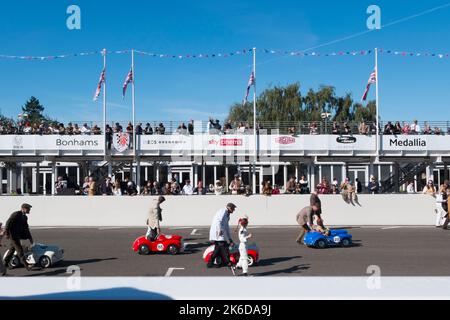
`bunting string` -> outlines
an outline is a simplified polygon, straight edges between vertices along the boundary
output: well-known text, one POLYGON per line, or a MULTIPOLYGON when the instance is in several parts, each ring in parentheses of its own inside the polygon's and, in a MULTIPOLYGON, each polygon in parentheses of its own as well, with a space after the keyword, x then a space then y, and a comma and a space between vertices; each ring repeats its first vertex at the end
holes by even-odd
MULTIPOLYGON (((341 51, 325 53, 319 52, 291 51, 263 49, 257 49, 257 52, 261 53, 285 56, 308 57, 329 57, 352 56, 365 56, 373 54, 374 50, 345 51, 341 51)), ((253 49, 244 49, 226 53, 182 54, 172 54, 154 53, 143 51, 135 50, 136 54, 155 58, 176 59, 194 59, 217 58, 226 58, 244 55, 252 53, 253 49)), ((63 59, 77 57, 98 55, 104 53, 100 49, 99 51, 85 52, 59 55, 39 56, 26 56, 6 55, 0 54, 0 59, 21 60, 28 60, 41 61, 63 59)), ((433 57, 441 59, 450 57, 449 53, 415 52, 391 50, 379 49, 379 54, 384 55, 392 55, 402 57, 433 57)), ((118 50, 116 51, 106 51, 107 54, 129 54, 133 50, 118 50)))

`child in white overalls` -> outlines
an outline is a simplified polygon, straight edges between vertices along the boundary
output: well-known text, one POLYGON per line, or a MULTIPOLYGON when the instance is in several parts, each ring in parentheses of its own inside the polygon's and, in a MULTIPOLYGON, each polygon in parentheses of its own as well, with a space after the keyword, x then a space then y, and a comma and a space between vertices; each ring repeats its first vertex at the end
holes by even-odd
POLYGON ((242 277, 243 276, 248 276, 248 257, 246 245, 247 243, 247 239, 251 238, 252 236, 253 235, 249 234, 247 229, 248 223, 248 219, 249 218, 245 217, 240 219, 238 223, 240 227, 239 230, 239 238, 240 242, 239 247, 240 258, 238 263, 237 263, 236 267, 241 267, 243 271, 242 277))

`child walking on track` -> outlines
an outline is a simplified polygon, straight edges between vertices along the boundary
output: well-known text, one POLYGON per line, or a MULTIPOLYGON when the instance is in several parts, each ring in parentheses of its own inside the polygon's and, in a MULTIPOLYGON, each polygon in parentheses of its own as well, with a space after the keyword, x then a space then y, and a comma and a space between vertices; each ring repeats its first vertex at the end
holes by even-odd
POLYGON ((248 217, 245 216, 244 218, 240 218, 238 223, 239 225, 239 238, 240 242, 239 247, 240 258, 238 263, 237 263, 236 267, 241 267, 243 271, 242 277, 243 276, 248 276, 248 257, 246 245, 247 243, 247 239, 251 238, 252 236, 253 235, 249 234, 247 229, 248 223, 248 217))

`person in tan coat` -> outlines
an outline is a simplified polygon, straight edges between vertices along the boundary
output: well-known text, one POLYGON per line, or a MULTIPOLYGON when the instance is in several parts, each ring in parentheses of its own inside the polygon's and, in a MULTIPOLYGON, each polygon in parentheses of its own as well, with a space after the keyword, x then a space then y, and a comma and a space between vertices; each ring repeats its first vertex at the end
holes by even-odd
POLYGON ((162 221, 162 210, 160 206, 161 203, 165 201, 165 197, 161 196, 157 197, 159 198, 154 199, 149 211, 148 214, 146 224, 147 222, 148 230, 146 236, 150 241, 152 241, 156 240, 156 239, 160 233, 160 221, 162 221))

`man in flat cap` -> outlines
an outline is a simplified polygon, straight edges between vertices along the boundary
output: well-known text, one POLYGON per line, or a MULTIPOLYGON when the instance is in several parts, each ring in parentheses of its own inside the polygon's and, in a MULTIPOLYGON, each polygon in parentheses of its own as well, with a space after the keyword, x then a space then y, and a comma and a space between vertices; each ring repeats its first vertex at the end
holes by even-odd
MULTIPOLYGON (((225 208, 219 210, 215 215, 211 225, 210 232, 210 240, 215 246, 213 253, 209 262, 207 266, 209 268, 213 267, 216 257, 221 257, 221 264, 231 267, 231 264, 229 260, 229 253, 228 246, 233 244, 229 227, 229 223, 230 215, 235 211, 236 205, 232 203, 228 203, 225 208)), ((215 265, 218 267, 221 265, 215 265)))
POLYGON ((29 229, 27 214, 29 214, 32 206, 26 203, 21 205, 21 210, 12 213, 6 223, 5 230, 5 234, 6 238, 10 240, 10 247, 7 255, 4 260, 4 265, 9 267, 9 263, 15 252, 16 252, 20 260, 27 270, 31 270, 31 266, 29 266, 25 259, 24 254, 23 248, 20 240, 29 240, 33 244, 34 242, 29 229))
POLYGON ((147 221, 148 230, 146 235, 149 241, 155 241, 160 233, 160 221, 162 221, 162 209, 160 206, 161 203, 165 201, 165 197, 161 196, 157 197, 159 198, 154 199, 152 205, 148 214, 147 221))

